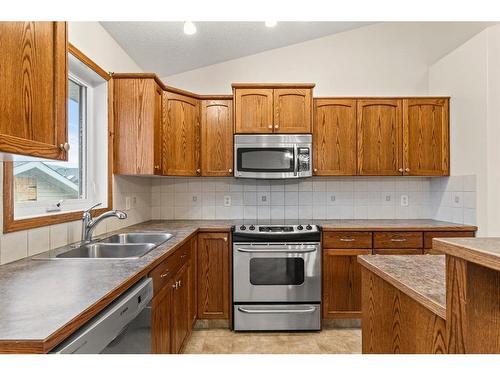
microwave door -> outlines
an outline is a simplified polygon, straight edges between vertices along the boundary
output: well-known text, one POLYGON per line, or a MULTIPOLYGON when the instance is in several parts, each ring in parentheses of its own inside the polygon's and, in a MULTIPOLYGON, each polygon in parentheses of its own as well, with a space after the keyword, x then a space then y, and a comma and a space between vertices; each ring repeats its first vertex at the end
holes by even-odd
POLYGON ((286 146, 282 147, 238 147, 236 154, 236 163, 237 176, 241 177, 260 178, 283 178, 292 176, 296 176, 297 169, 296 160, 296 150, 294 146, 286 146))

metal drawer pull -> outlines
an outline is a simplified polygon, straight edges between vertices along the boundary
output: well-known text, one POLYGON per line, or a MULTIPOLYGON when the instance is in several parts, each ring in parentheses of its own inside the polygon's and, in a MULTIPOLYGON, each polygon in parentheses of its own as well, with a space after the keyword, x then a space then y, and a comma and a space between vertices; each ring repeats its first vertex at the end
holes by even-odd
POLYGON ((168 276, 170 273, 170 271, 168 271, 160 275, 160 278, 164 278, 168 276))
POLYGON ((404 238, 398 239, 394 239, 394 238, 390 240, 393 242, 404 242, 408 240, 404 238))
POLYGON ((357 240, 353 238, 352 238, 341 238, 340 241, 345 242, 353 242, 357 240))
POLYGON ((317 246, 307 246, 302 249, 286 249, 280 248, 282 249, 264 248, 237 248, 237 251, 241 252, 254 253, 308 253, 313 252, 317 250, 317 246))
POLYGON ((315 307, 310 307, 306 309, 259 309, 257 310, 249 309, 238 307, 238 311, 248 314, 276 314, 297 313, 308 313, 315 312, 317 308, 315 307))
POLYGON ((186 258, 187 256, 187 254, 183 254, 179 257, 182 259, 186 258))

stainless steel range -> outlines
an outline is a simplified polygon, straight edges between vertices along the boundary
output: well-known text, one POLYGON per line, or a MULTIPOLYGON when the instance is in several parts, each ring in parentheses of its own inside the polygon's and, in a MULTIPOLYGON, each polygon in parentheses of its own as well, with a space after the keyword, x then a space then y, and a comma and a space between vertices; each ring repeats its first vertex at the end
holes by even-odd
POLYGON ((241 225, 233 227, 233 322, 235 331, 270 330, 319 330, 321 317, 321 229, 315 225, 241 225))

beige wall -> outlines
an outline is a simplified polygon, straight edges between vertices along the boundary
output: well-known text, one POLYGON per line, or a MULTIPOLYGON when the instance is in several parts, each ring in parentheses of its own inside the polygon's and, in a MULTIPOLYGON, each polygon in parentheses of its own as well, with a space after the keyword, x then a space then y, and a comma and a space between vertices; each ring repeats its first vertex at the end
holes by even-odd
MULTIPOLYGON (((57 247, 77 241, 81 238, 81 225, 80 221, 48 226, 26 231, 21 231, 8 234, 0 234, 0 264, 4 264, 57 247)), ((137 65, 102 27, 98 22, 69 22, 69 40, 73 44, 98 64, 106 71, 142 71, 137 65)), ((111 219, 101 224, 96 231, 97 234, 117 229, 122 226, 129 225, 151 219, 151 182, 150 178, 130 177, 114 177, 113 192, 114 209, 125 209, 125 196, 136 197, 136 205, 127 211, 128 219, 123 221, 111 219)), ((0 162, 0 190, 2 185, 1 180, 3 173, 3 166, 0 162)), ((2 220, 0 215, 0 226, 3 226, 2 220)), ((3 200, 0 205, 3 209, 3 200)))
POLYGON ((500 151, 498 145, 500 134, 500 26, 491 26, 477 35, 431 66, 429 70, 429 90, 434 94, 452 96, 450 117, 451 135, 451 175, 477 175, 477 223, 479 227, 479 235, 500 236, 500 203, 499 199, 500 183, 500 151))

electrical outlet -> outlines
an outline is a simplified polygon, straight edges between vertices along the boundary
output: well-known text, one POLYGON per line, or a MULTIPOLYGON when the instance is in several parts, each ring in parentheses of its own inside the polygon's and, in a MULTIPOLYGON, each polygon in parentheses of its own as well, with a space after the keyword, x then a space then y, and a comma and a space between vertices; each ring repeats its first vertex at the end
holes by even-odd
POLYGON ((131 197, 127 196, 125 199, 125 210, 130 210, 131 208, 131 197))
POLYGON ((137 203, 137 198, 138 197, 134 196, 132 198, 132 208, 135 208, 137 203))
POLYGON ((225 195, 224 198, 224 206, 227 207, 231 206, 231 196, 229 195, 225 195))
POLYGON ((459 195, 455 195, 454 198, 454 203, 456 204, 460 204, 460 197, 459 195))
POLYGON ((266 202, 267 200, 267 196, 266 195, 262 195, 261 198, 261 200, 262 202, 266 202))
POLYGON ((400 201, 401 206, 408 206, 409 204, 409 199, 408 195, 401 195, 401 203, 400 201))
POLYGON ((336 196, 335 195, 331 195, 330 198, 331 201, 334 202, 336 201, 336 196))
POLYGON ((391 195, 387 194, 385 197, 385 201, 388 202, 392 201, 391 200, 391 195))
POLYGON ((192 197, 192 201, 195 202, 197 202, 198 198, 196 195, 193 195, 192 197))

